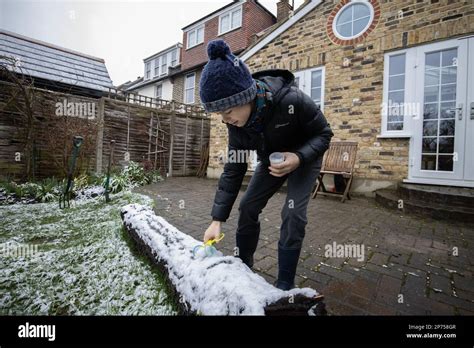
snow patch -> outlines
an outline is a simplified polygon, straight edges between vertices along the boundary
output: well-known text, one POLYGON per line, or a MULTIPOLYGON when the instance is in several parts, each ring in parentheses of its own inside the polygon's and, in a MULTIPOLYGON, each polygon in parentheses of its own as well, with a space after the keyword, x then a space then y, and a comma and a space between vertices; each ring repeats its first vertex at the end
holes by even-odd
POLYGON ((191 310, 204 315, 263 315, 266 306, 282 298, 301 294, 311 298, 318 295, 316 291, 310 288, 293 289, 289 291, 280 290, 271 285, 262 277, 254 273, 238 258, 231 256, 225 256, 219 251, 209 257, 203 257, 203 255, 193 255, 192 248, 202 243, 177 229, 160 216, 156 216, 150 208, 139 204, 130 204, 123 207, 124 223, 138 234, 142 241, 152 248, 158 261, 165 264, 168 270, 170 279, 184 300, 191 306, 191 310))

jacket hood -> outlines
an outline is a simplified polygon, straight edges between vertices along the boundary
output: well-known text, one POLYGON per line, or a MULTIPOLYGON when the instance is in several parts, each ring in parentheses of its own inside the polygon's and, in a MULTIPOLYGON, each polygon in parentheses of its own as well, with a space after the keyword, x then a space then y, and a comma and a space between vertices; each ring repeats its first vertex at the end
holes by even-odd
POLYGON ((270 69, 268 70, 263 70, 252 74, 252 78, 260 80, 266 83, 269 87, 273 95, 273 103, 278 102, 286 93, 292 85, 295 85, 295 78, 293 74, 289 70, 279 69, 270 69))

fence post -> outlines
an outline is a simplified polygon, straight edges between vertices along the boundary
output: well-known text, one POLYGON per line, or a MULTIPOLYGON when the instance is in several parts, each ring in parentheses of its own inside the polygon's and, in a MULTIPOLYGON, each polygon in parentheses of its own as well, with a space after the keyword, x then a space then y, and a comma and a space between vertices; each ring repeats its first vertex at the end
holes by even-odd
POLYGON ((103 96, 99 101, 97 118, 98 126, 97 134, 96 155, 96 173, 101 175, 102 171, 103 149, 103 137, 104 119, 105 99, 103 96))
POLYGON ((170 116, 170 146, 168 171, 168 175, 170 178, 173 174, 173 152, 174 142, 175 122, 175 104, 174 100, 172 101, 171 102, 171 110, 172 112, 170 116))
POLYGON ((153 122, 153 118, 154 116, 152 110, 150 113, 150 114, 149 135, 148 154, 147 158, 149 162, 150 160, 151 146, 152 136, 153 122))

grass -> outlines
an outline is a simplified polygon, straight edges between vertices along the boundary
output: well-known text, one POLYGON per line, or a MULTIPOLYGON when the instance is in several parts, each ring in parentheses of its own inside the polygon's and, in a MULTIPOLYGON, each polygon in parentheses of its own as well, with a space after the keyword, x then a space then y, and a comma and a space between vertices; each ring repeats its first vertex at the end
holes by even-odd
POLYGON ((163 278, 144 257, 137 253, 132 242, 123 230, 119 212, 122 206, 130 203, 153 204, 149 198, 135 193, 122 192, 112 196, 112 203, 106 204, 103 197, 74 202, 70 209, 60 210, 56 202, 27 205, 18 204, 0 207, 0 288, 0 315, 175 315, 177 312, 166 292, 163 278), (6 255, 5 250, 6 243, 21 243, 19 245, 36 246, 38 252, 25 255, 6 255))

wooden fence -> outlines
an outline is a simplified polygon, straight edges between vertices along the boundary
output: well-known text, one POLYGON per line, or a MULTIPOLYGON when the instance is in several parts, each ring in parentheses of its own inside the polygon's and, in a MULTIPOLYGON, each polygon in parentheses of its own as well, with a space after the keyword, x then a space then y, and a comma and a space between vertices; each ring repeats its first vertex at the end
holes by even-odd
MULTIPOLYGON (((60 138, 58 133, 65 132, 70 143, 73 134, 67 134, 69 122, 82 123, 81 133, 85 129, 95 135, 88 138, 88 150, 82 153, 80 167, 87 172, 104 172, 108 162, 110 141, 115 139, 114 165, 124 165, 128 160, 139 162, 147 161, 154 167, 171 176, 194 176, 200 167, 201 149, 209 145, 210 119, 199 107, 141 96, 135 94, 128 96, 122 92, 115 90, 100 99, 90 98, 35 88, 34 112, 38 120, 35 125, 35 172, 37 177, 64 176, 64 171, 58 170, 58 157, 66 161, 71 152, 60 142, 54 152, 50 139, 60 138), (57 116, 56 110, 57 103, 87 103, 93 106, 94 116, 80 119, 67 116, 57 116)), ((16 87, 0 80, 0 175, 21 178, 26 166, 23 160, 17 161, 16 154, 24 152, 24 132, 25 124, 14 106, 5 107, 11 95, 11 89, 16 87)), ((16 103, 25 103, 21 99, 16 103)))

